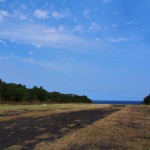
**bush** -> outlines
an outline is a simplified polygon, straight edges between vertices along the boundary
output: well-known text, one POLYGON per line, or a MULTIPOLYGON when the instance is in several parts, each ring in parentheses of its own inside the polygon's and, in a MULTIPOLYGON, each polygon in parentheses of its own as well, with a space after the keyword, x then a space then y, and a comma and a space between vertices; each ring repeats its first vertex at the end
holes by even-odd
POLYGON ((143 104, 150 104, 150 94, 144 98, 143 104))

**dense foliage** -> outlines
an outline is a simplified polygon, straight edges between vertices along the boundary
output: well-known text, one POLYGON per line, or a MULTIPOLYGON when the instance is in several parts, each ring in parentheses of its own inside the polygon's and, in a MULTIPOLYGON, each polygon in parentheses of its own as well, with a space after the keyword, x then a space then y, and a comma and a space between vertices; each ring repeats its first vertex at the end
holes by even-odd
POLYGON ((150 93, 149 95, 145 97, 143 103, 146 104, 150 104, 150 93))
POLYGON ((58 92, 49 92, 44 89, 42 88, 44 87, 40 87, 34 86, 33 88, 29 89, 24 85, 11 83, 7 83, 3 81, 0 78, 0 101, 15 102, 31 102, 36 101, 44 102, 59 103, 90 103, 92 102, 88 97, 84 95, 85 96, 80 96, 72 94, 62 94, 58 92))

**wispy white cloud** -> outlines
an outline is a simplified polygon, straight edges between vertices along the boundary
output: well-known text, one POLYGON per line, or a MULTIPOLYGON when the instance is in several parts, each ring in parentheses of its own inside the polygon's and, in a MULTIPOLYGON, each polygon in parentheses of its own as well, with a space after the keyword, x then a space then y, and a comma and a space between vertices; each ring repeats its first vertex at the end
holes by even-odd
POLYGON ((103 40, 99 38, 95 38, 95 40, 96 42, 101 44, 105 42, 103 40))
POLYGON ((84 26, 80 25, 76 25, 74 30, 81 34, 82 33, 84 32, 84 26))
POLYGON ((116 28, 121 24, 117 23, 117 24, 113 23, 112 26, 112 28, 116 28))
POLYGON ((105 25, 103 25, 102 30, 103 31, 105 32, 106 31, 109 29, 109 25, 107 24, 105 25))
POLYGON ((29 19, 26 14, 18 10, 15 10, 10 13, 9 11, 5 10, 0 10, 0 22, 1 22, 7 19, 7 20, 11 19, 15 19, 13 18, 18 19, 24 21, 28 19, 29 21, 29 19))
POLYGON ((130 21, 126 23, 124 24, 126 25, 138 25, 138 22, 134 21, 130 21))
POLYGON ((93 21, 89 28, 89 31, 99 31, 101 28, 102 27, 98 24, 94 22, 93 21))
POLYGON ((37 63, 32 57, 26 58, 14 57, 13 60, 23 62, 35 64, 37 63))
POLYGON ((120 25, 120 23, 113 23, 111 26, 111 28, 114 30, 112 31, 117 31, 120 25))
POLYGON ((57 20, 64 18, 67 16, 68 16, 69 12, 68 14, 68 11, 62 12, 54 11, 51 13, 51 17, 52 17, 57 20))
POLYGON ((16 60, 17 57, 12 54, 10 55, 2 55, 0 56, 0 60, 5 61, 12 60, 16 60))
POLYGON ((4 10, 0 10, 0 22, 4 20, 2 19, 4 19, 9 16, 9 15, 8 11, 4 10))
POLYGON ((109 42, 116 43, 121 42, 125 42, 129 41, 129 38, 122 37, 112 38, 114 37, 110 37, 105 39, 109 42))
POLYGON ((83 15, 85 18, 89 18, 90 16, 90 10, 89 9, 85 9, 83 12, 83 15))
POLYGON ((8 47, 8 45, 5 41, 0 39, 0 45, 5 46, 3 47, 8 47))
POLYGON ((73 49, 80 50, 78 49, 86 50, 91 48, 92 47, 96 47, 99 46, 95 44, 93 40, 89 40, 81 37, 80 36, 72 35, 74 34, 64 29, 63 26, 55 27, 50 27, 41 25, 33 24, 27 24, 21 25, 17 24, 13 25, 13 24, 2 28, 4 29, 2 30, 0 30, 0 38, 3 39, 11 40, 11 41, 23 43, 33 45, 37 47, 46 47, 65 48, 73 49))
POLYGON ((43 31, 46 35, 53 34, 61 33, 65 32, 65 27, 62 25, 61 25, 57 27, 45 27, 45 30, 44 28, 43 26, 43 31))
POLYGON ((34 16, 35 17, 39 19, 45 19, 49 18, 49 12, 45 10, 40 9, 36 9, 33 14, 34 16))
POLYGON ((27 16, 21 12, 16 10, 13 12, 13 17, 19 18, 21 20, 26 20, 27 18, 27 16))

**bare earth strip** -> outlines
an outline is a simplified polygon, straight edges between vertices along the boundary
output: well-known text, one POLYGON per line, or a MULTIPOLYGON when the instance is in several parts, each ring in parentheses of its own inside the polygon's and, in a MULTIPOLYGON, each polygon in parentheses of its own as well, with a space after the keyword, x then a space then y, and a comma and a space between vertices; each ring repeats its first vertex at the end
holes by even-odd
POLYGON ((57 104, 59 105, 48 106, 43 108, 37 109, 18 109, 12 110, 6 109, 0 110, 0 150, 17 150, 21 149, 28 150, 26 149, 47 150, 102 150, 143 150, 149 150, 150 146, 150 107, 148 106, 129 105, 125 106, 117 105, 79 105, 73 104, 69 105, 57 104))

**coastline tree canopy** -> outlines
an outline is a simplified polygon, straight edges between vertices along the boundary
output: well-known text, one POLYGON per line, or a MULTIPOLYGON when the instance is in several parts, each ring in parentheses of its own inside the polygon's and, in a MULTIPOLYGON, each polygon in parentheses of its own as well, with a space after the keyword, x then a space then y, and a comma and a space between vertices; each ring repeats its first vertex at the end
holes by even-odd
POLYGON ((150 104, 150 94, 144 98, 143 104, 150 104))
POLYGON ((12 83, 7 83, 3 81, 0 78, 0 101, 13 102, 35 102, 39 101, 40 102, 57 103, 92 103, 92 101, 86 96, 85 95, 81 96, 73 94, 64 94, 57 92, 49 92, 42 88, 44 87, 40 86, 41 87, 34 86, 33 88, 29 89, 24 85, 12 83))

